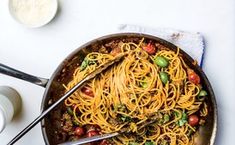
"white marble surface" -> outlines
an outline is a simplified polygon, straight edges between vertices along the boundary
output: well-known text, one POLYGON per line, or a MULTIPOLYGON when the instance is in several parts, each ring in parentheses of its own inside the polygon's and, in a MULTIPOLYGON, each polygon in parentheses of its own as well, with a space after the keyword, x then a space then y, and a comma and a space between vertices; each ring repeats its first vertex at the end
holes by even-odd
MULTIPOLYGON (((219 128, 216 143, 218 145, 234 145, 235 118, 234 114, 235 108, 235 103, 234 93, 235 87, 234 83, 235 79, 235 40, 235 0, 150 0, 117 0, 92 0, 59 0, 60 9, 55 19, 49 24, 44 27, 36 29, 27 28, 14 21, 9 14, 8 9, 8 0, 0 0, 0 62, 33 75, 49 78, 60 62, 72 51, 85 42, 94 38, 116 31, 117 25, 126 23, 143 25, 153 27, 166 27, 190 31, 197 31, 202 33, 206 40, 206 50, 204 64, 203 68, 211 82, 215 92, 219 111, 219 128)), ((23 102, 23 111, 6 128, 0 135, 0 145, 5 144, 35 118, 40 112, 40 105, 44 89, 35 85, 13 78, 6 76, 0 74, 0 85, 8 85, 17 89, 22 96, 23 102)), ((21 145, 31 145, 29 144, 39 145, 44 144, 39 124, 26 135, 16 144, 21 145)))

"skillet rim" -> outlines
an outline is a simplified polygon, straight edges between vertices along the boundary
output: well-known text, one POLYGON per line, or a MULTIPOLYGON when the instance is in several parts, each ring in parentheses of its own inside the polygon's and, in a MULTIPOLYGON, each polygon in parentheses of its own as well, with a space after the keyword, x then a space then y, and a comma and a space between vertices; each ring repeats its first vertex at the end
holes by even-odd
MULTIPOLYGON (((68 60, 70 60, 80 51, 87 48, 87 46, 90 46, 91 44, 95 44, 95 43, 113 39, 125 37, 125 38, 132 37, 143 37, 148 39, 152 39, 160 43, 169 48, 174 50, 178 47, 170 42, 167 41, 163 39, 152 35, 141 33, 115 33, 113 34, 109 34, 92 40, 82 45, 70 53, 58 66, 52 75, 47 84, 43 96, 41 104, 41 113, 44 109, 45 111, 47 96, 48 98, 48 92, 52 83, 55 78, 60 72, 68 62, 68 60)), ((206 88, 209 92, 210 96, 210 100, 212 104, 213 112, 213 122, 209 145, 214 145, 216 138, 217 131, 218 127, 218 111, 215 94, 209 81, 206 75, 202 69, 196 64, 197 65, 191 64, 194 60, 191 56, 181 49, 180 50, 180 54, 182 54, 184 58, 185 59, 190 62, 186 62, 186 64, 190 63, 193 67, 193 71, 194 70, 202 77, 205 84, 206 88)), ((45 127, 45 119, 44 119, 40 122, 41 126, 41 129, 43 137, 45 144, 49 144, 49 142, 45 127)))

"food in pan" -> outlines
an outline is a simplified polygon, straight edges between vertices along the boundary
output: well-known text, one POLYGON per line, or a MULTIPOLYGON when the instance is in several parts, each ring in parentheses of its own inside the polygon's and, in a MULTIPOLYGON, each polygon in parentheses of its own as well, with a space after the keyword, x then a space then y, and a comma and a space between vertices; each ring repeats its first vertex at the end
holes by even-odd
POLYGON ((86 56, 81 64, 73 73, 73 78, 68 84, 64 84, 65 90, 70 90, 73 86, 91 72, 117 56, 121 54, 126 54, 125 59, 116 64, 100 75, 91 80, 79 89, 63 103, 68 109, 62 114, 61 125, 61 131, 65 134, 64 141, 75 140, 81 138, 94 136, 100 134, 125 131, 121 135, 99 142, 92 143, 101 145, 110 144, 118 144, 137 145, 141 144, 148 145, 168 145, 195 144, 195 138, 199 127, 205 123, 208 112, 207 99, 207 93, 204 89, 201 84, 199 75, 191 68, 189 68, 180 55, 179 48, 176 52, 165 47, 153 41, 143 39, 136 41, 126 41, 112 42, 99 49, 99 51, 90 53, 86 56), (112 47, 111 52, 105 50, 112 47))

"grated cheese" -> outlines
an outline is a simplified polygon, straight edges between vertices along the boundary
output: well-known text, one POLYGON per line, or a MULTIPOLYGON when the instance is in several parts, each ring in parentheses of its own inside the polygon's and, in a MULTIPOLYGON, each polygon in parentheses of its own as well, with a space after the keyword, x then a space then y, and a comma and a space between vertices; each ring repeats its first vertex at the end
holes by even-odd
POLYGON ((48 21, 49 17, 53 17, 50 15, 52 15, 54 10, 53 7, 54 1, 52 0, 11 0, 10 4, 12 13, 14 13, 15 18, 19 20, 22 23, 27 25, 32 26, 38 25, 44 22, 48 21))

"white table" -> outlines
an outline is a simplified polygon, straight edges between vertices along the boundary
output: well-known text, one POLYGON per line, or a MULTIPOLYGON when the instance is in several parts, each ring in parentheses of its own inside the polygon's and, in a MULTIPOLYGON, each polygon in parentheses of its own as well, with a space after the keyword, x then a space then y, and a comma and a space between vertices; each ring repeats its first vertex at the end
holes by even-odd
MULTIPOLYGON (((216 145, 234 145, 235 118, 234 116, 235 106, 235 100, 234 93, 235 87, 234 83, 235 79, 235 40, 235 0, 166 0, 162 1, 158 0, 120 0, 116 1, 112 0, 59 0, 59 11, 55 19, 49 24, 44 27, 35 29, 26 28, 13 20, 8 11, 7 0, 0 0, 0 62, 33 75, 49 78, 60 62, 72 51, 82 44, 94 38, 116 31, 118 25, 127 23, 155 27, 167 27, 190 31, 197 31, 202 33, 206 40, 206 50, 204 64, 203 68, 213 86, 216 96, 219 112, 219 127, 216 145)), ((23 102, 23 108, 21 113, 5 129, 0 135, 0 145, 5 144, 35 118, 40 112, 40 105, 44 88, 13 78, 6 76, 0 74, 0 85, 8 85, 17 89, 22 96, 23 102)), ((44 144, 39 124, 21 139, 17 144, 22 145, 39 145, 44 144)))

